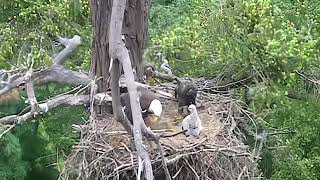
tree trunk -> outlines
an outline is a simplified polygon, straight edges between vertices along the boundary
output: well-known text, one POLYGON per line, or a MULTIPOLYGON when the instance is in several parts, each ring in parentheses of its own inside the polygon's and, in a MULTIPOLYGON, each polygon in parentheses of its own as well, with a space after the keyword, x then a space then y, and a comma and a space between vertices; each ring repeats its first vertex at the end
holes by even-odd
MULTIPOLYGON (((109 70, 110 63, 109 46, 109 27, 111 15, 112 5, 112 0, 91 0, 92 16, 93 32, 92 57, 91 72, 91 76, 98 78, 102 78, 97 81, 98 88, 96 93, 105 92, 109 89, 108 81, 109 75, 110 77, 109 70)), ((111 109, 110 105, 109 107, 105 104, 94 108, 97 114, 103 114, 110 111, 111 109)))
POLYGON ((125 43, 127 48, 128 48, 132 66, 136 71, 136 77, 138 81, 142 82, 143 72, 144 74, 143 61, 143 54, 147 44, 148 22, 149 13, 150 9, 150 4, 151 6, 150 0, 127 0, 127 2, 124 17, 123 29, 123 33, 125 36, 125 43))
MULTIPOLYGON (((112 0, 91 0, 92 12, 93 34, 93 44, 91 72, 92 77, 100 78, 97 83, 98 86, 97 93, 104 92, 109 89, 108 79, 110 75, 108 70, 110 65, 109 44, 109 29, 112 6, 112 0)), ((125 36, 125 42, 127 49, 128 47, 132 66, 136 71, 136 78, 139 82, 143 82, 143 75, 144 71, 143 64, 143 54, 147 44, 148 20, 150 5, 150 0, 128 0, 124 16, 123 33, 125 36)), ((112 110, 108 105, 103 105, 95 108, 96 114, 103 114, 112 110)))

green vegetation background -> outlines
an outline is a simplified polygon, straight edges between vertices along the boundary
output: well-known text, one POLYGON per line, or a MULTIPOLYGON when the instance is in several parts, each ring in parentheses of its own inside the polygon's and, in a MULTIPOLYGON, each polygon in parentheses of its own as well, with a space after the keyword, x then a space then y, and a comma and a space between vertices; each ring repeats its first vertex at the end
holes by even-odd
MULTIPOLYGON (((151 62, 159 64, 156 54, 160 53, 167 59, 177 75, 212 78, 218 76, 223 77, 221 83, 227 83, 249 78, 246 83, 232 88, 249 104, 249 110, 258 115, 247 129, 248 135, 248 142, 251 146, 255 140, 255 129, 258 133, 267 132, 275 134, 269 136, 264 146, 259 168, 267 178, 272 180, 297 179, 315 180, 320 178, 320 148, 319 85, 305 80, 298 76, 297 72, 302 72, 313 78, 319 77, 320 43, 320 1, 316 0, 195 0, 153 0, 150 19, 148 47, 146 59, 151 62), (287 133, 274 133, 279 131, 287 133)), ((50 65, 52 56, 59 51, 53 46, 51 36, 57 35, 70 37, 77 34, 83 38, 83 45, 67 64, 71 69, 88 71, 90 65, 91 55, 91 20, 88 1, 78 0, 18 0, 8 1, 0 0, 0 68, 27 68, 31 64, 26 59, 31 53, 36 69, 50 65)), ((85 122, 87 115, 83 107, 64 107, 56 110, 32 122, 18 126, 0 140, 0 179, 56 179, 66 157, 77 138, 71 128, 71 124, 85 122)), ((38 100, 44 100, 57 94, 67 91, 73 88, 55 84, 51 84, 37 88, 38 100)), ((27 106, 25 94, 21 94, 20 102, 13 104, 4 104, 0 106, 0 116, 17 113, 27 106)))

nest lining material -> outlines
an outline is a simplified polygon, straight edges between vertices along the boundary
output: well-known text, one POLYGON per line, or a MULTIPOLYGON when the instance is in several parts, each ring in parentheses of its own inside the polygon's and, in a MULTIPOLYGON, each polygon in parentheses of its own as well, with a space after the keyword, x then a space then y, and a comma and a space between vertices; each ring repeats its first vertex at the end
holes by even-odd
MULTIPOLYGON (((249 147, 243 144, 243 135, 237 126, 245 121, 241 116, 240 109, 236 101, 228 97, 200 92, 198 99, 198 113, 201 119, 204 129, 199 139, 188 137, 182 134, 166 138, 161 138, 160 142, 167 162, 169 171, 172 178, 181 180, 190 179, 253 179, 257 177, 255 156, 249 151, 249 147)), ((112 120, 112 115, 102 119, 92 118, 88 124, 88 129, 82 132, 80 142, 75 146, 73 151, 69 156, 64 169, 61 174, 60 179, 136 179, 136 175, 138 167, 138 162, 132 137, 125 133, 123 128, 119 123, 112 120)), ((162 124, 152 129, 157 129, 159 133, 170 134, 181 130, 181 126, 173 126, 174 117, 177 113, 177 103, 171 100, 161 99, 164 106, 163 114, 161 118, 162 124), (169 131, 162 130, 168 128, 174 131, 169 131)), ((145 141, 144 144, 149 150, 149 154, 152 160, 155 179, 165 179, 165 174, 162 166, 161 157, 156 145, 152 142, 145 141)), ((172 89, 166 85, 167 91, 173 94, 172 89)))

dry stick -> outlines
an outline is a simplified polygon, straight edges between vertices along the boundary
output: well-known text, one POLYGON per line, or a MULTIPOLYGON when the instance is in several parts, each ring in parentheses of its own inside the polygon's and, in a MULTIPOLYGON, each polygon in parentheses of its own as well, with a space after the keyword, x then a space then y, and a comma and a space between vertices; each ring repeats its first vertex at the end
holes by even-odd
POLYGON ((247 169, 247 168, 248 167, 244 166, 239 175, 237 180, 241 180, 241 178, 244 173, 247 169))
POLYGON ((197 178, 199 180, 200 178, 196 171, 190 164, 186 159, 184 159, 186 163, 195 175, 197 178))
MULTIPOLYGON (((87 95, 81 95, 77 96, 69 95, 65 95, 47 101, 46 103, 38 104, 40 108, 43 113, 47 113, 50 110, 56 107, 64 105, 81 105, 85 104, 89 102, 89 96, 87 95)), ((9 124, 20 123, 28 120, 32 118, 32 112, 28 112, 22 115, 11 115, 0 118, 0 123, 3 124, 9 124)))
POLYGON ((319 80, 314 80, 310 78, 296 70, 295 72, 302 77, 311 82, 315 84, 320 85, 320 84, 319 80))
MULTIPOLYGON (((102 134, 113 135, 121 135, 128 134, 128 132, 126 131, 111 131, 107 132, 101 132, 102 134)), ((153 132, 157 133, 160 132, 164 132, 173 131, 170 129, 161 129, 157 130, 153 130, 153 132)))
POLYGON ((165 157, 163 153, 163 150, 161 145, 159 139, 157 139, 156 142, 158 146, 160 153, 162 161, 162 163, 166 176, 166 180, 170 180, 172 179, 170 173, 168 169, 167 163, 165 157))

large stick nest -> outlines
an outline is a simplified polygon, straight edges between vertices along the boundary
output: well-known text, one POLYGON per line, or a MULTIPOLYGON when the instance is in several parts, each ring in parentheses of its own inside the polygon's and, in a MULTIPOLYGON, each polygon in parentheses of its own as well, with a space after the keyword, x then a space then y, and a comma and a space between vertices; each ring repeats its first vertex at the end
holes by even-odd
MULTIPOLYGON (((199 139, 188 137, 182 134, 166 138, 161 138, 160 142, 167 162, 171 177, 184 180, 189 179, 252 179, 258 174, 256 171, 257 167, 256 162, 257 157, 251 153, 249 147, 243 143, 244 137, 240 129, 245 125, 245 118, 242 113, 238 101, 233 99, 229 96, 199 92, 199 96, 197 102, 198 112, 203 124, 204 130, 199 139)), ((136 175, 138 171, 138 161, 132 137, 124 132, 124 130, 120 124, 112 119, 112 114, 111 116, 100 118, 91 118, 85 129, 81 131, 81 139, 69 156, 62 173, 60 179, 136 179, 136 175)), ((177 113, 177 102, 165 98, 161 100, 164 105, 163 115, 161 118, 162 123, 151 128, 157 130, 157 132, 168 135, 181 130, 181 126, 174 120, 177 113)), ((149 150, 156 179, 165 179, 165 174, 162 165, 160 153, 156 145, 145 140, 144 144, 149 150)), ((175 84, 171 83, 156 87, 173 94, 175 84)))

